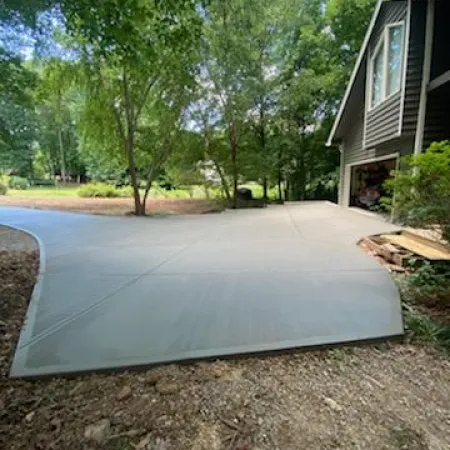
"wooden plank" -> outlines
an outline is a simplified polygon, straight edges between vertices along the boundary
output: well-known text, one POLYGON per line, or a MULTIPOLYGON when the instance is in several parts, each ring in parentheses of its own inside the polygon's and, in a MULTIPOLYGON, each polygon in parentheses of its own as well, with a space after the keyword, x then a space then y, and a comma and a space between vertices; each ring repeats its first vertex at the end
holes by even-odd
POLYGON ((388 243, 384 243, 383 246, 383 248, 391 253, 399 253, 400 251, 401 250, 392 244, 388 243))
POLYGON ((403 230, 401 234, 402 235, 408 237, 417 241, 425 245, 427 245, 433 248, 442 252, 450 254, 450 246, 446 245, 443 244, 437 241, 418 234, 413 231, 409 230, 403 230))
POLYGON ((404 235, 383 235, 382 237, 383 239, 400 246, 408 250, 429 260, 446 260, 450 261, 450 252, 444 252, 419 241, 414 238, 409 237, 404 235))
POLYGON ((404 273, 406 272, 406 269, 402 266, 394 264, 389 264, 389 263, 386 265, 391 272, 404 273))
POLYGON ((374 254, 376 255, 380 255, 381 254, 381 250, 380 245, 370 238, 365 238, 362 243, 374 254))

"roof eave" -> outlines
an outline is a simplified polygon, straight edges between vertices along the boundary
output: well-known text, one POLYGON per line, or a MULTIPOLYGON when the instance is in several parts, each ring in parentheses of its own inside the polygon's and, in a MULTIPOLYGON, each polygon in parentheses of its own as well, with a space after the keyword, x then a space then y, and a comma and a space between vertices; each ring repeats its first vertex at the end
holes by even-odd
POLYGON ((352 74, 337 115, 331 131, 326 144, 327 146, 331 146, 335 141, 334 137, 340 123, 352 89, 354 84, 362 62, 364 58, 368 45, 371 36, 381 9, 382 4, 388 0, 378 0, 377 4, 367 31, 352 74))

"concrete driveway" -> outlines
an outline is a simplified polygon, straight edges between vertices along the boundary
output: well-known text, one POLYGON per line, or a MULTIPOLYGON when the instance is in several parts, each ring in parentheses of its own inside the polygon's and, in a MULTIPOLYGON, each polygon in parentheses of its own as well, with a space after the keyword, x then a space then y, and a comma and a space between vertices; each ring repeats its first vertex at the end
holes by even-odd
POLYGON ((161 363, 190 359, 269 351, 399 336, 403 333, 400 302, 397 290, 388 273, 355 245, 362 236, 394 230, 392 226, 376 218, 354 212, 326 203, 301 203, 256 210, 231 211, 214 215, 141 218, 124 217, 118 218, 12 208, 0 208, 0 223, 28 230, 41 238, 45 255, 45 262, 20 340, 11 372, 11 376, 34 376, 161 363))

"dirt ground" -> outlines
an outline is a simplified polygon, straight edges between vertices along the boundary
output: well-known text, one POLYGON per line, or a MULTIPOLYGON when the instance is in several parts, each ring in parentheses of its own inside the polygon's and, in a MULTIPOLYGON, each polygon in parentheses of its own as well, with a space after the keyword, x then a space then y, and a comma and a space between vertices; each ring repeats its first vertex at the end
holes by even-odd
POLYGON ((21 233, 0 228, 0 248, 0 306, 0 449, 79 450, 283 450, 362 449, 385 450, 442 450, 450 448, 450 359, 432 347, 397 343, 271 356, 167 366, 129 373, 101 374, 33 381, 9 380, 7 376, 14 348, 36 273, 38 255, 35 243, 21 233))
MULTIPOLYGON (((106 215, 124 215, 130 213, 134 208, 133 198, 91 198, 69 197, 40 197, 0 196, 0 206, 15 206, 39 209, 47 209, 95 214, 106 215)), ((151 199, 147 201, 147 214, 200 214, 212 212, 218 212, 222 209, 217 202, 205 200, 185 199, 151 199)))

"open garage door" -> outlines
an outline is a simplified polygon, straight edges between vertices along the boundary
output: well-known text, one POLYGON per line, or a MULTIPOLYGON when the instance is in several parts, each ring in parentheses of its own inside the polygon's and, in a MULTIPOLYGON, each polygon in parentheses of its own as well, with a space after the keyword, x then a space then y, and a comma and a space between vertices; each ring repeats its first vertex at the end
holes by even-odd
POLYGON ((398 160, 398 155, 394 156, 350 166, 350 187, 349 206, 358 207, 366 209, 371 209, 379 206, 380 198, 386 195, 383 183, 390 177, 392 172, 397 168, 398 160))

